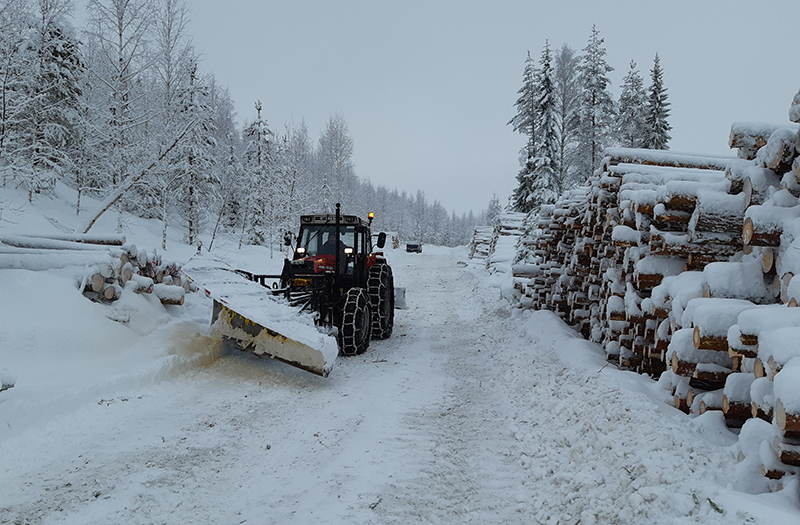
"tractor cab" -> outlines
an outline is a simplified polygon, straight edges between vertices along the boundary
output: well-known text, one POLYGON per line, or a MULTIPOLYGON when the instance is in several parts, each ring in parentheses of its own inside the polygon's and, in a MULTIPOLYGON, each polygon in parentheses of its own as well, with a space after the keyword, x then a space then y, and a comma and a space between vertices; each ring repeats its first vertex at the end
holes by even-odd
POLYGON ((303 269, 304 273, 325 274, 336 274, 339 281, 339 286, 346 289, 354 286, 361 287, 366 286, 366 278, 368 270, 375 262, 370 228, 371 222, 354 215, 339 215, 338 238, 336 214, 325 214, 323 215, 303 215, 291 264, 296 270, 303 269), (338 273, 336 270, 338 260, 338 273))

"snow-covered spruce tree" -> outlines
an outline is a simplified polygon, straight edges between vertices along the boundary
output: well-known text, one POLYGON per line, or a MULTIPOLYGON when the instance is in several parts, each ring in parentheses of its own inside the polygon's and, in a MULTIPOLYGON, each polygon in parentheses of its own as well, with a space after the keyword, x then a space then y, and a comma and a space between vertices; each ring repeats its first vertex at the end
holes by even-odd
POLYGON ((539 123, 538 103, 539 83, 538 71, 533 60, 528 52, 523 73, 523 85, 518 91, 519 96, 515 104, 517 112, 508 124, 512 125, 513 129, 526 137, 526 143, 520 151, 519 161, 521 168, 516 177, 517 185, 513 195, 514 207, 517 211, 527 211, 532 190, 533 159, 536 155, 537 145, 537 134, 539 123))
POLYGON ((30 3, 25 0, 1 0, 0 5, 0 173, 3 185, 8 180, 16 179, 25 184, 31 168, 24 163, 24 157, 21 153, 26 146, 20 129, 25 125, 25 113, 31 101, 29 96, 33 79, 31 75, 33 55, 27 51, 26 43, 29 37, 29 32, 33 19, 33 15, 30 3))
POLYGON ((262 108, 261 101, 257 101, 255 107, 257 114, 257 119, 243 129, 245 148, 243 159, 243 166, 245 182, 251 190, 246 193, 247 197, 244 207, 240 245, 245 241, 249 244, 263 245, 267 243, 269 226, 268 211, 270 203, 270 174, 275 161, 275 136, 261 116, 262 108))
POLYGON ((648 91, 646 114, 646 128, 642 148, 666 150, 671 137, 669 132, 672 128, 668 121, 670 113, 667 90, 663 83, 663 71, 660 65, 660 56, 656 53, 653 67, 651 71, 651 84, 648 91))
POLYGON ((30 169, 27 185, 29 192, 39 192, 53 187, 57 179, 61 179, 67 170, 73 169, 74 155, 78 147, 76 129, 80 112, 81 80, 84 70, 77 39, 72 36, 72 29, 67 20, 71 11, 71 2, 67 0, 36 0, 27 51, 31 56, 27 97, 29 101, 24 111, 20 129, 22 152, 30 169))
POLYGON ((638 70, 635 61, 630 61, 630 68, 623 81, 618 107, 617 131, 620 144, 625 147, 636 148, 641 147, 645 133, 646 124, 645 120, 646 110, 646 94, 642 77, 638 70))
POLYGON ((496 193, 494 193, 491 198, 485 213, 486 223, 492 226, 496 225, 500 215, 502 211, 502 205, 500 204, 500 200, 496 193))
POLYGON ((170 159, 170 170, 178 186, 177 202, 183 224, 186 228, 185 241, 190 245, 196 244, 208 218, 207 210, 212 208, 219 196, 219 187, 220 181, 215 171, 215 160, 213 153, 216 142, 213 136, 214 123, 210 109, 207 105, 208 90, 197 74, 197 64, 192 63, 189 72, 189 84, 179 95, 182 119, 191 129, 170 159))
POLYGON ((340 203, 346 208, 352 205, 358 180, 355 174, 352 161, 353 147, 353 141, 349 134, 348 127, 342 115, 336 114, 331 116, 325 128, 320 137, 317 152, 317 167, 318 177, 321 182, 322 194, 318 196, 320 209, 332 212, 336 203, 340 203))
POLYGON ((519 96, 514 105, 517 111, 513 118, 508 123, 514 130, 528 138, 523 150, 528 157, 532 157, 535 153, 537 146, 537 133, 539 125, 540 116, 538 112, 539 86, 539 73, 534 60, 528 50, 523 73, 523 85, 518 91, 519 96))
POLYGON ((529 210, 537 210, 542 204, 555 202, 558 195, 558 189, 556 181, 556 175, 559 171, 557 164, 559 151, 556 106, 557 102, 555 94, 549 42, 546 42, 540 61, 540 81, 539 98, 537 102, 538 112, 541 117, 539 146, 533 161, 533 192, 530 198, 531 206, 529 210))
POLYGON ((573 49, 565 44, 554 54, 554 75, 553 80, 554 86, 558 143, 557 169, 555 180, 556 191, 560 194, 565 190, 573 186, 572 181, 575 177, 577 157, 577 135, 580 122, 579 113, 581 97, 581 90, 579 80, 579 68, 580 60, 573 49))
POLYGON ((582 101, 580 115, 579 140, 580 147, 579 176, 582 181, 589 177, 599 165, 604 149, 612 144, 614 122, 616 118, 614 101, 608 89, 610 82, 608 75, 614 69, 605 61, 606 50, 603 46, 604 39, 599 36, 599 32, 593 24, 591 36, 582 56, 580 77, 582 89, 582 101))

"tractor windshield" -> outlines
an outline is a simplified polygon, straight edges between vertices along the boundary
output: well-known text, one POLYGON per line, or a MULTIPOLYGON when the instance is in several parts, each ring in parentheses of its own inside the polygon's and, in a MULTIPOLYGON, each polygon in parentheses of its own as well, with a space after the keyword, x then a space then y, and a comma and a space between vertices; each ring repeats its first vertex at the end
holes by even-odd
MULTIPOLYGON (((335 255, 336 251, 335 246, 335 226, 331 225, 319 225, 317 226, 305 226, 301 228, 300 238, 298 248, 304 248, 304 253, 298 250, 303 257, 321 255, 335 255)), ((354 246, 355 240, 355 226, 340 226, 340 235, 341 249, 348 247, 358 251, 358 247, 354 246)), ((344 255, 342 250, 339 255, 344 255)))

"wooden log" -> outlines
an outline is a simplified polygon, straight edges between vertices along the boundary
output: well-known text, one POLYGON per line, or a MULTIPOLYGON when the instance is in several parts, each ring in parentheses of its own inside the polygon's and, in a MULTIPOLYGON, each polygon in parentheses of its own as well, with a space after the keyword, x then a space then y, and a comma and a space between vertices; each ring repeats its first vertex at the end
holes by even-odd
POLYGON ((103 288, 101 293, 104 298, 108 301, 114 301, 119 299, 122 292, 122 288, 118 284, 114 283, 115 284, 109 284, 103 288))
POLYGON ((183 287, 163 284, 155 284, 153 288, 153 294, 158 297, 161 303, 165 305, 183 305, 185 300, 185 291, 183 287))
POLYGON ((780 239, 784 227, 784 223, 800 217, 800 206, 785 207, 757 205, 749 207, 746 212, 742 230, 742 240, 745 245, 776 247, 780 245, 780 239))
POLYGON ((695 348, 705 350, 728 351, 728 343, 727 336, 707 335, 701 335, 701 330, 699 326, 695 326, 693 330, 693 340, 695 348))
POLYGON ((732 402, 723 394, 723 401, 722 410, 725 417, 726 426, 730 428, 741 428, 744 423, 745 422, 752 417, 751 408, 750 403, 732 402))
POLYGON ((751 415, 755 418, 759 418, 771 423, 772 421, 774 409, 774 390, 772 382, 765 378, 756 378, 751 385, 750 393, 751 399, 751 415))
POLYGON ((755 159, 757 151, 762 147, 766 145, 769 138, 775 130, 783 126, 774 124, 755 122, 734 122, 731 127, 728 142, 730 148, 737 148, 739 151, 739 157, 744 159, 751 160, 755 159))
POLYGON ((690 388, 688 380, 684 380, 678 381, 675 385, 675 389, 673 398, 675 407, 683 412, 688 414, 690 410, 690 406, 687 402, 687 398, 690 388))
POLYGON ((669 151, 627 148, 607 148, 606 153, 610 158, 610 165, 615 166, 621 164, 639 164, 649 166, 698 169, 703 170, 725 170, 730 158, 683 154, 677 154, 669 151))
POLYGON ((39 250, 87 251, 94 252, 101 250, 106 250, 118 258, 122 253, 122 249, 112 246, 105 248, 101 248, 96 245, 83 243, 44 238, 16 235, 5 235, 0 238, 0 243, 10 246, 21 248, 39 250))
POLYGON ((126 241, 125 235, 111 234, 78 234, 55 233, 51 234, 27 234, 25 237, 63 241, 76 243, 91 244, 105 246, 123 246, 126 241))
POLYGON ((701 397, 698 408, 698 413, 701 415, 709 411, 722 411, 722 395, 721 391, 716 391, 714 392, 708 392, 701 397))
POLYGON ((689 384, 693 386, 705 390, 716 390, 725 386, 727 377, 733 373, 733 370, 715 365, 710 365, 701 363, 696 366, 689 384))
POLYGON ((765 226, 760 228, 756 225, 751 217, 747 217, 744 221, 742 232, 742 240, 744 245, 753 246, 765 246, 776 247, 780 245, 780 237, 782 233, 782 229, 778 228, 776 224, 768 228, 765 226))
POLYGON ((671 367, 673 372, 677 375, 683 376, 688 378, 693 375, 697 365, 697 363, 686 361, 681 361, 677 354, 673 354, 671 362, 671 367))
POLYGON ((795 467, 800 467, 800 447, 790 444, 782 442, 779 446, 779 456, 781 463, 795 467))
POLYGON ((797 157, 798 137, 798 131, 796 127, 783 127, 775 130, 769 137, 767 142, 758 152, 756 156, 756 163, 779 174, 791 171, 793 160, 797 157))
POLYGON ((701 190, 698 195, 689 225, 689 232, 734 233, 741 231, 745 211, 744 194, 736 195, 729 195, 719 192, 708 190, 701 190))

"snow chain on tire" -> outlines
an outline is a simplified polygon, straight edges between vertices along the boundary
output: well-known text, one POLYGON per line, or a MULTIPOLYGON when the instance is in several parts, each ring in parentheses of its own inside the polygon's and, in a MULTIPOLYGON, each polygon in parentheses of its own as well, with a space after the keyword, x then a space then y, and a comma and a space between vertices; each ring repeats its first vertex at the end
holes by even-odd
POLYGON ((371 338, 372 318, 370 301, 367 292, 362 288, 351 288, 346 294, 343 307, 342 324, 340 328, 340 350, 343 355, 349 356, 361 354, 367 350, 371 338))
POLYGON ((385 339, 391 336, 393 330, 394 312, 394 305, 395 301, 393 277, 391 268, 388 264, 382 263, 377 263, 370 268, 368 279, 368 287, 372 310, 372 339, 385 339))

